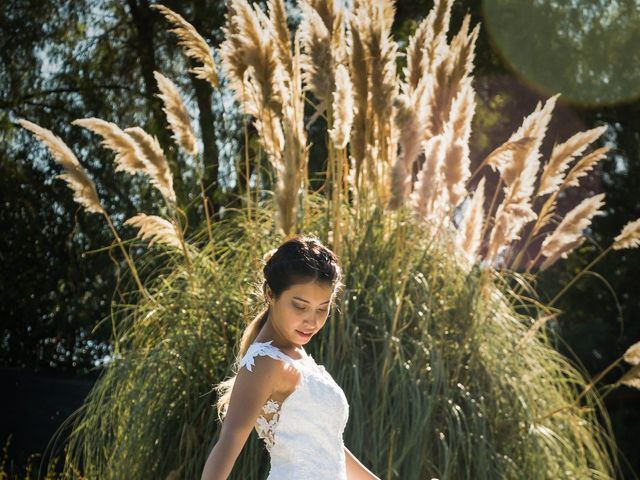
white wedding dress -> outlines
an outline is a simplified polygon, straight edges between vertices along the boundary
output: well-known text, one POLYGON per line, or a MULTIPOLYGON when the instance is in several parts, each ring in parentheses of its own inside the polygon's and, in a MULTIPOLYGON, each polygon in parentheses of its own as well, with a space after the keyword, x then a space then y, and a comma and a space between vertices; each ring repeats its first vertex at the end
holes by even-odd
POLYGON ((262 410, 269 418, 259 415, 255 428, 270 454, 271 463, 267 480, 347 480, 343 435, 349 414, 349 405, 344 392, 322 365, 318 365, 310 355, 302 359, 293 359, 269 342, 253 342, 241 360, 240 368, 244 367, 251 371, 256 356, 266 355, 293 365, 301 374, 295 390, 280 403, 272 399, 267 399, 262 410))

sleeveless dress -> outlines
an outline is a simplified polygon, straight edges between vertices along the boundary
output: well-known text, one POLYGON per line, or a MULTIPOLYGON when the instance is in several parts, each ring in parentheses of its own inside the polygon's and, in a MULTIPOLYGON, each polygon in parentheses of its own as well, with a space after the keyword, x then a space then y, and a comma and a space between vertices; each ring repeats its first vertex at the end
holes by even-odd
POLYGON ((295 390, 281 402, 269 398, 263 406, 262 411, 269 419, 262 415, 257 418, 255 429, 264 442, 270 456, 270 470, 266 480, 347 480, 343 435, 349 414, 349 405, 344 392, 322 365, 318 365, 310 354, 302 359, 292 359, 269 341, 252 343, 240 363, 240 368, 244 367, 251 371, 256 356, 265 355, 285 362, 295 367, 301 373, 295 390))

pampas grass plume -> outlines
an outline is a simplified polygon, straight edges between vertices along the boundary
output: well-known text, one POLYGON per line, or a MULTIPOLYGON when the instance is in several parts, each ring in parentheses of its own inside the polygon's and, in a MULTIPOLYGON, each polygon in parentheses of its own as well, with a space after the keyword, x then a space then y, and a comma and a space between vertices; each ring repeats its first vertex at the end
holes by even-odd
POLYGON ((131 127, 124 130, 134 139, 147 161, 145 172, 150 178, 152 183, 161 193, 164 197, 175 203, 176 198, 173 186, 173 178, 167 161, 159 143, 157 137, 150 135, 140 127, 131 127))
POLYGON ((542 174, 538 191, 538 195, 542 195, 551 193, 559 188, 563 181, 564 173, 572 159, 581 154, 586 148, 603 134, 607 127, 602 126, 593 129, 575 134, 564 143, 554 146, 550 159, 545 166, 542 174))
POLYGON ((63 179, 74 192, 74 200, 85 208, 85 210, 91 213, 99 213, 106 214, 100 203, 95 185, 68 146, 64 143, 60 137, 56 136, 53 132, 25 119, 19 119, 18 122, 22 127, 34 133, 37 139, 46 145, 56 161, 63 167, 65 172, 55 177, 63 179))
POLYGON ((582 232, 590 225, 591 221, 594 216, 604 214, 599 210, 604 204, 604 193, 601 193, 585 199, 568 213, 552 234, 546 237, 541 246, 541 253, 547 258, 541 266, 541 271, 552 265, 559 257, 566 258, 568 254, 583 242, 582 232))
POLYGON ((640 218, 636 219, 636 220, 628 222, 624 227, 619 235, 615 237, 613 247, 616 250, 630 248, 635 248, 640 246, 640 218))
POLYGON ((481 235, 484 222, 484 211, 483 207, 485 198, 485 186, 486 180, 484 176, 478 183, 471 199, 468 205, 463 219, 458 230, 459 234, 457 238, 462 251, 471 259, 475 259, 480 251, 482 237, 481 235))
POLYGON ((89 130, 99 135, 103 138, 102 145, 116 153, 115 161, 116 165, 115 171, 125 171, 131 174, 134 174, 139 171, 145 171, 147 167, 144 156, 133 139, 125 132, 120 129, 116 124, 97 118, 93 118, 76 119, 70 123, 80 126, 89 130))
POLYGON ((631 365, 640 365, 640 342, 636 342, 636 343, 629 347, 625 352, 623 356, 624 361, 631 365))
POLYGON ((156 243, 160 243, 181 249, 180 235, 175 225, 163 218, 153 215, 148 215, 144 213, 140 213, 123 222, 139 229, 137 236, 144 240, 149 239, 150 246, 156 243))
POLYGON ((336 88, 333 94, 333 126, 329 133, 337 149, 345 148, 350 138, 350 133, 353 121, 354 108, 352 90, 352 85, 347 68, 341 64, 336 68, 336 88))
POLYGON ((195 28, 180 15, 162 4, 152 4, 150 7, 160 11, 174 26, 170 31, 176 34, 180 39, 178 44, 182 46, 186 55, 191 58, 202 63, 202 67, 196 67, 188 70, 196 75, 196 77, 207 81, 215 88, 219 88, 219 82, 214 61, 210 47, 202 36, 197 32, 195 28))
POLYGON ((185 151, 191 155, 196 155, 198 152, 196 138, 193 132, 190 119, 177 87, 172 81, 157 71, 153 71, 161 94, 155 95, 161 98, 164 104, 163 110, 166 114, 170 129, 176 142, 183 147, 185 151))

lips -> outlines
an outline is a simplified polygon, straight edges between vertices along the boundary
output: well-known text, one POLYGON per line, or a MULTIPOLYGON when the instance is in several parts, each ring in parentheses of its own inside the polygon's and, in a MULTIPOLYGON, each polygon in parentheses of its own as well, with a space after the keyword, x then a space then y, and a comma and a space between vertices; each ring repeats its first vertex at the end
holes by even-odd
POLYGON ((312 332, 307 333, 300 331, 296 330, 298 333, 305 337, 309 337, 314 333, 312 332))

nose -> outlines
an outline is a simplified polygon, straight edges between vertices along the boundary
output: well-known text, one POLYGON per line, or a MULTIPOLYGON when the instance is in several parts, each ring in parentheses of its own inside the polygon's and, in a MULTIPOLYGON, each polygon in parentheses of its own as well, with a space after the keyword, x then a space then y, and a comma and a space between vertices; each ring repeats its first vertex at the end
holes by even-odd
POLYGON ((317 313, 313 313, 311 316, 311 318, 306 321, 305 324, 307 328, 315 330, 316 328, 317 323, 316 318, 317 313))

